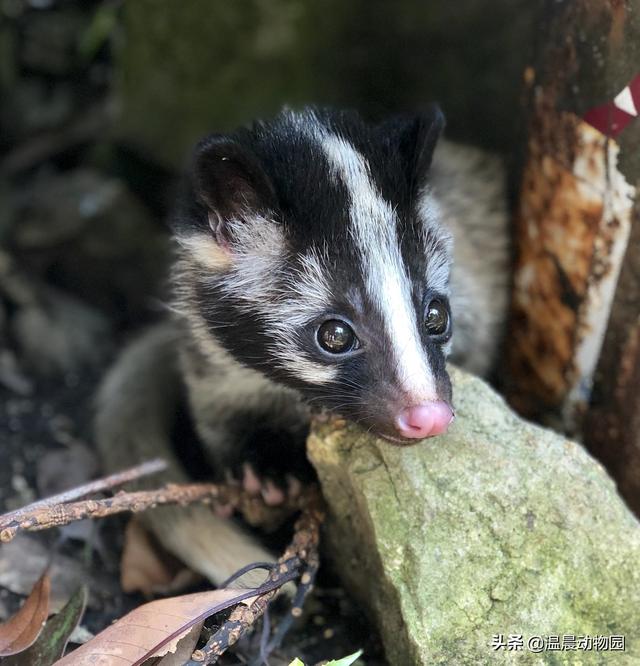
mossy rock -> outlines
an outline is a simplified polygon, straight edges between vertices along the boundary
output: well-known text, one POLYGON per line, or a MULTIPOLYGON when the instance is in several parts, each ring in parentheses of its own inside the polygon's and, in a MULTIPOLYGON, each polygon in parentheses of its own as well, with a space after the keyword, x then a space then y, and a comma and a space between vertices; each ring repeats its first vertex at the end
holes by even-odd
POLYGON ((257 116, 278 112, 285 98, 294 104, 306 101, 309 91, 309 46, 305 41, 304 21, 307 13, 304 3, 295 0, 214 2, 210 0, 191 0, 187 3, 176 3, 169 0, 139 0, 124 7, 124 46, 120 56, 120 86, 123 108, 120 130, 129 140, 140 145, 165 163, 177 165, 184 159, 190 145, 205 133, 230 129, 257 116))
POLYGON ((318 472, 330 510, 328 532, 333 559, 350 589, 362 600, 379 625, 391 664, 563 664, 640 663, 640 525, 623 503, 606 471, 578 445, 555 433, 523 421, 484 382, 452 368, 457 418, 448 434, 405 448, 394 447, 349 424, 316 423, 309 439, 309 455, 318 472), (626 636, 625 652, 585 650, 533 652, 526 650, 530 636, 626 636), (494 635, 523 635, 524 650, 491 649, 494 635))

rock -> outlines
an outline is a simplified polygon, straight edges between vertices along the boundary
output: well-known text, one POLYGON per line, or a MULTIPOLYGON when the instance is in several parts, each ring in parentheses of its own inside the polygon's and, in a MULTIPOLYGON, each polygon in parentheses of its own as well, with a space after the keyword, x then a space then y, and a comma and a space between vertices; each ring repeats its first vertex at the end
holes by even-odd
POLYGON ((126 139, 166 164, 182 165, 191 146, 202 134, 221 129, 229 129, 258 115, 277 112, 286 96, 291 103, 301 102, 310 92, 311 77, 306 74, 310 70, 309 45, 303 25, 309 12, 305 4, 292 0, 269 2, 212 3, 207 0, 192 0, 188 10, 168 0, 142 0, 134 6, 124 5, 125 42, 119 60, 123 110, 119 128, 126 139))
POLYGON ((70 376, 82 370, 100 368, 113 348, 113 330, 109 319, 97 309, 62 291, 45 285, 32 275, 19 268, 9 255, 0 252, 0 312, 7 311, 6 319, 0 328, 0 384, 18 395, 29 396, 35 388, 23 371, 28 368, 36 371, 40 376, 70 376))
POLYGON ((0 252, 0 309, 6 310, 8 314, 0 332, 0 383, 19 395, 29 395, 34 387, 22 371, 27 367, 37 370, 40 375, 72 374, 84 369, 97 369, 104 361, 113 347, 113 330, 108 318, 96 309, 57 289, 45 285, 32 275, 19 268, 9 255, 0 252))
POLYGON ((518 418, 484 382, 451 368, 458 418, 447 435, 406 448, 395 447, 348 424, 315 423, 308 444, 310 459, 317 470, 330 511, 328 531, 330 549, 336 567, 351 590, 365 605, 379 625, 390 664, 453 664, 544 663, 565 664, 640 663, 640 525, 623 503, 603 468, 577 444, 518 418), (528 652, 526 648, 530 636, 625 635, 627 652, 528 652), (524 651, 492 650, 493 636, 523 635, 524 651))
POLYGON ((11 241, 18 249, 26 251, 42 251, 74 240, 95 222, 96 218, 112 209, 121 195, 122 186, 116 181, 104 178, 95 172, 88 170, 79 170, 69 174, 46 174, 46 177, 34 182, 16 196, 15 219, 10 236, 11 241))

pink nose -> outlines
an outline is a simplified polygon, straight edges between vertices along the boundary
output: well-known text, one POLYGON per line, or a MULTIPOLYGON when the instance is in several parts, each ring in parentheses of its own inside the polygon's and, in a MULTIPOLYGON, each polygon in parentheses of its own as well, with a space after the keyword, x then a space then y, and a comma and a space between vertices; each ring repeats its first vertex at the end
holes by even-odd
POLYGON ((454 415, 450 407, 443 401, 433 401, 404 409, 396 419, 396 426, 399 432, 403 437, 419 439, 438 435, 446 431, 448 427, 454 419, 454 415))

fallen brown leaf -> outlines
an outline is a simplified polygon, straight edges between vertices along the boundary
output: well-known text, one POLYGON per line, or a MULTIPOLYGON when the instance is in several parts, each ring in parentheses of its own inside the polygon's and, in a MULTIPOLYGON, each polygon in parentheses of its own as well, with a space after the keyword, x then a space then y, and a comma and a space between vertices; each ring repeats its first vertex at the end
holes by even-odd
POLYGON ((200 579, 198 575, 186 569, 182 563, 163 549, 161 545, 155 542, 149 533, 137 519, 132 518, 127 525, 121 562, 121 586, 126 593, 141 592, 148 596, 154 594, 175 594, 195 583, 200 579))
POLYGON ((2 660, 2 666, 50 666, 63 655, 71 634, 83 616, 86 604, 87 594, 87 587, 80 587, 74 594, 63 609, 57 614, 48 619, 42 631, 36 641, 27 649, 17 654, 8 657, 2 660))
POLYGON ((189 630, 187 634, 180 638, 175 647, 175 651, 166 653, 155 666, 182 666, 190 660, 194 651, 202 630, 203 622, 200 622, 189 630))
POLYGON ((0 656, 6 656, 18 653, 26 649, 33 644, 41 632, 49 612, 50 580, 49 575, 46 571, 35 584, 29 596, 17 613, 6 622, 0 625, 0 656))
POLYGON ((56 666, 126 666, 137 666, 153 655, 160 657, 175 650, 178 643, 190 630, 193 626, 212 614, 231 605, 232 600, 248 590, 234 589, 221 589, 153 601, 138 607, 110 626, 66 657, 56 662, 56 666))

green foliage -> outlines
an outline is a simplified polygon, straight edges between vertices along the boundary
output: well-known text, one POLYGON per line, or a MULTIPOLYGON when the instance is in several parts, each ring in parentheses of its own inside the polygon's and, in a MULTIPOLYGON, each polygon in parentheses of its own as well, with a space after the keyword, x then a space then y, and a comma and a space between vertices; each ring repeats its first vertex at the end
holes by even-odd
POLYGON ((80 621, 84 613, 87 599, 87 590, 85 586, 80 586, 60 612, 48 620, 35 643, 25 651, 2 660, 3 666, 50 666, 62 657, 71 634, 80 621))

